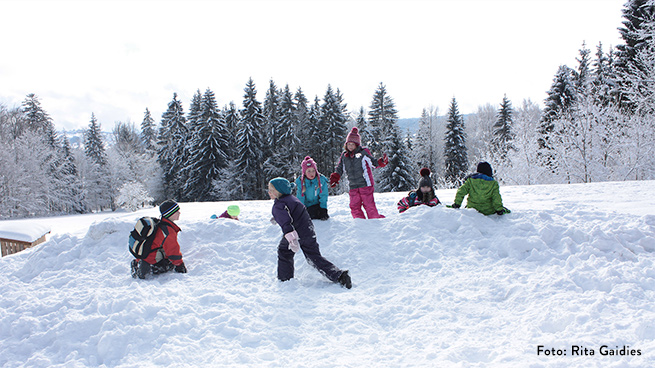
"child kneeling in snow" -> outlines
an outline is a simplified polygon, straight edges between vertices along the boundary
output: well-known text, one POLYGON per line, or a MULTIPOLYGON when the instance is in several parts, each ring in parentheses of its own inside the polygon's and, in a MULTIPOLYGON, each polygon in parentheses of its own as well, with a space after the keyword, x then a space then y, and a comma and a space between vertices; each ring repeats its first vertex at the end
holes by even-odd
POLYGON ((477 172, 467 176, 464 183, 457 191, 455 199, 452 208, 460 208, 464 197, 468 195, 466 207, 475 209, 479 212, 485 215, 497 214, 502 215, 511 211, 504 207, 499 190, 499 184, 493 177, 493 172, 490 164, 486 162, 480 162, 477 166, 477 172))
POLYGON ((314 230, 313 224, 305 207, 295 196, 291 195, 291 183, 286 179, 278 177, 271 180, 268 185, 268 191, 270 198, 275 200, 272 210, 273 217, 282 230, 284 235, 278 244, 278 267, 277 272, 279 281, 286 281, 294 277, 294 255, 301 249, 309 263, 316 268, 330 280, 350 289, 352 285, 348 270, 341 270, 321 255, 314 230))
POLYGON ((296 179, 296 196, 307 209, 311 219, 327 220, 329 217, 327 208, 328 196, 328 183, 327 178, 318 172, 316 163, 310 156, 306 156, 301 164, 302 176, 296 179))
POLYGON ((404 212, 411 207, 421 205, 426 205, 432 207, 440 203, 438 197, 436 196, 432 181, 430 178, 431 171, 427 168, 420 169, 421 180, 419 182, 419 186, 417 190, 409 192, 408 196, 403 198, 397 203, 397 207, 400 213, 404 212))
POLYGON ((174 269, 177 273, 188 273, 184 263, 177 238, 177 233, 182 230, 175 223, 180 217, 180 207, 174 200, 167 200, 160 205, 161 218, 152 246, 153 251, 144 259, 134 259, 131 263, 131 274, 133 278, 145 279, 148 274, 159 274, 168 272, 174 269))

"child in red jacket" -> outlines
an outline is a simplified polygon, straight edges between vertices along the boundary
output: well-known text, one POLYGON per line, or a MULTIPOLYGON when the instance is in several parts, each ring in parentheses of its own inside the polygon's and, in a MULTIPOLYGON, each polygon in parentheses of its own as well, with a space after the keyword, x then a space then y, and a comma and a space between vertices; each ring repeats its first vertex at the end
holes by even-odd
POLYGON ((177 238, 177 233, 182 230, 173 222, 178 220, 180 216, 180 207, 175 201, 167 200, 160 205, 161 219, 157 228, 157 232, 153 241, 151 253, 143 260, 133 259, 131 266, 131 272, 133 278, 145 279, 148 274, 159 274, 168 272, 174 269, 177 273, 186 273, 187 270, 183 261, 182 256, 177 238))

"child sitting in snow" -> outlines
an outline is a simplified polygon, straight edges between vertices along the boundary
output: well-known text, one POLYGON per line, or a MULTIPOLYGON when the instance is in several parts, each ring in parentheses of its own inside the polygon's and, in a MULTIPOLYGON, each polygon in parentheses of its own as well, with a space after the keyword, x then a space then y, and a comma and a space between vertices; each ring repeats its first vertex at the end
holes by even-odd
POLYGON ((318 172, 316 163, 310 156, 306 156, 301 164, 302 176, 296 179, 296 196, 300 201, 306 207, 311 219, 327 220, 329 217, 327 208, 328 194, 328 183, 327 178, 318 172))
POLYGON ((240 210, 239 206, 235 205, 230 205, 225 212, 223 212, 220 216, 216 216, 215 214, 211 216, 211 219, 224 218, 239 220, 238 215, 239 217, 240 211, 240 210))
POLYGON ((350 207, 353 218, 366 218, 362 209, 364 208, 369 219, 378 218, 383 218, 386 216, 379 214, 374 201, 374 182, 372 169, 384 167, 388 164, 388 158, 385 153, 382 158, 377 160, 377 167, 373 163, 375 160, 368 149, 361 146, 361 138, 356 127, 353 127, 347 137, 343 152, 340 157, 335 172, 330 175, 330 187, 336 186, 344 172, 348 175, 350 186, 349 197, 350 195, 350 207))
POLYGON ((397 207, 400 213, 405 211, 411 207, 421 205, 426 205, 432 207, 440 203, 438 197, 436 196, 432 181, 430 177, 431 171, 427 168, 420 169, 421 180, 420 178, 418 189, 414 191, 409 192, 408 196, 403 198, 397 203, 397 207))
POLYGON ((316 240, 313 224, 305 207, 295 196, 291 195, 291 183, 286 179, 278 177, 271 180, 268 185, 268 191, 270 198, 275 200, 272 210, 273 218, 281 228, 284 235, 281 239, 278 246, 278 263, 277 276, 280 281, 286 281, 294 277, 294 255, 301 249, 309 263, 316 268, 330 280, 350 289, 352 285, 348 270, 341 270, 327 260, 320 254, 319 245, 316 240))
POLYGON ((152 245, 153 251, 144 259, 134 259, 131 263, 131 274, 133 278, 145 279, 148 274, 159 274, 168 272, 174 269, 177 273, 188 273, 184 263, 177 238, 177 233, 181 230, 175 223, 180 217, 180 207, 174 200, 166 200, 160 206, 161 219, 152 245))
POLYGON ((500 215, 511 212, 504 207, 499 190, 499 184, 493 177, 493 172, 490 164, 486 162, 480 162, 477 166, 477 172, 467 176, 464 183, 457 191, 455 199, 452 208, 460 208, 464 197, 468 195, 466 207, 475 209, 486 216, 494 213, 500 215))

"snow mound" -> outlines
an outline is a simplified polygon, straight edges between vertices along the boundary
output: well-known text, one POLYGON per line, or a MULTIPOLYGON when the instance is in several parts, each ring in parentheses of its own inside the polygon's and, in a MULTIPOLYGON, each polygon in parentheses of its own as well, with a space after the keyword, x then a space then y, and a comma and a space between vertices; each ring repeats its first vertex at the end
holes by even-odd
MULTIPOLYGON (((647 199, 633 209, 618 202, 619 213, 602 210, 594 200, 572 202, 581 186, 501 187, 505 205, 513 210, 512 214, 484 216, 474 210, 418 207, 398 215, 394 205, 404 194, 394 193, 376 194, 376 203, 387 219, 357 220, 350 218, 347 195, 330 197, 330 220, 314 222, 322 254, 339 267, 350 270, 354 285, 350 291, 330 282, 306 262, 301 254, 296 257, 296 278, 282 284, 276 280, 276 247, 282 232, 269 222, 272 201, 242 201, 240 221, 209 218, 228 203, 182 203, 179 238, 189 274, 170 273, 146 280, 134 280, 129 275, 128 235, 138 216, 157 214, 155 208, 132 213, 71 218, 68 233, 64 219, 48 242, 0 260, 0 274, 6 282, 0 300, 0 365, 7 367, 34 366, 229 366, 288 367, 507 366, 607 366, 636 367, 655 366, 655 218, 647 199), (601 356, 600 346, 639 349, 640 356, 601 356), (539 346, 568 350, 568 356, 537 355, 539 346), (595 350, 595 356, 572 356, 573 345, 595 350), (540 200, 546 192, 554 199, 549 206, 540 200), (87 220, 85 233, 77 230, 87 220)), ((635 195, 655 192, 654 181, 630 185, 635 195)), ((594 193, 609 198, 621 183, 594 186, 594 193)), ((436 192, 445 203, 453 202, 454 190, 436 192)))

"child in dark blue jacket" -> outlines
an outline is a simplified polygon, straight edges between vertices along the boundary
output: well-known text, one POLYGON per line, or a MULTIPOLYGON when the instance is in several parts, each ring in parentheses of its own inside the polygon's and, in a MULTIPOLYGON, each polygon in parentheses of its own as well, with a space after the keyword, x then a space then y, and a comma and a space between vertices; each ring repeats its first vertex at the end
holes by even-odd
POLYGON ((314 230, 313 224, 305 207, 295 196, 291 195, 291 185, 289 181, 283 178, 273 178, 268 185, 268 191, 270 198, 275 200, 272 210, 273 217, 280 226, 284 235, 278 244, 278 280, 286 281, 294 277, 294 255, 301 249, 309 263, 316 268, 330 280, 350 289, 352 285, 348 270, 341 270, 321 255, 314 230))

